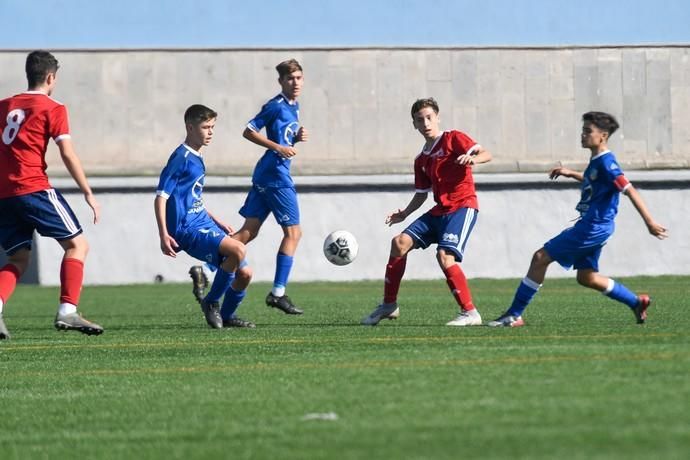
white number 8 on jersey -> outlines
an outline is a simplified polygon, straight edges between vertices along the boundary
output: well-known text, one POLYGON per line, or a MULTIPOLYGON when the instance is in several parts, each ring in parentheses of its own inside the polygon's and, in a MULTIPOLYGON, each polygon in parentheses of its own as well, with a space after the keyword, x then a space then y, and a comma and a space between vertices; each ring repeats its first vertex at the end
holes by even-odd
POLYGON ((25 112, 21 109, 14 109, 8 113, 7 118, 7 125, 4 129, 2 133, 2 140, 5 145, 10 145, 16 137, 19 131, 19 129, 25 118, 25 112))

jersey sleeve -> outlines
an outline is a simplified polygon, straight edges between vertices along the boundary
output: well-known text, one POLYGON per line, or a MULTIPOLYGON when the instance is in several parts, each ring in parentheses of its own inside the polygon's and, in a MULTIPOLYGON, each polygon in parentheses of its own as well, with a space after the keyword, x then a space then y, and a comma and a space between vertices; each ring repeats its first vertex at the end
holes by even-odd
POLYGON ((247 127, 253 131, 258 132, 276 118, 279 110, 278 104, 272 101, 270 101, 264 105, 261 110, 253 119, 248 122, 247 127))
POLYGON ((631 184, 624 174, 617 161, 613 155, 607 155, 602 163, 604 171, 603 171, 609 183, 612 183, 615 188, 620 192, 625 191, 631 184))
POLYGON ((48 123, 48 129, 50 137, 57 143, 64 139, 68 139, 71 138, 69 130, 69 126, 67 110, 64 105, 58 105, 49 112, 48 123))
POLYGON ((432 184, 430 178, 424 169, 423 162, 423 157, 421 153, 415 160, 414 167, 414 176, 415 192, 419 193, 423 193, 428 192, 432 189, 432 184))
POLYGON ((186 162, 185 155, 174 153, 169 160, 167 164, 160 174, 156 195, 161 196, 166 199, 174 192, 186 162))
POLYGON ((468 155, 476 154, 480 146, 479 144, 466 134, 462 132, 458 131, 451 131, 451 144, 453 151, 459 155, 467 154, 468 155))

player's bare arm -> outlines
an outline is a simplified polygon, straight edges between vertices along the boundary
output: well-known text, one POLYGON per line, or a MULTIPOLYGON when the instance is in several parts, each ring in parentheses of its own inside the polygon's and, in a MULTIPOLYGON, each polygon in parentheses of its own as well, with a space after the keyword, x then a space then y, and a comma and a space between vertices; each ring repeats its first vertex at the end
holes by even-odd
POLYGON ((160 247, 163 254, 174 258, 176 257, 175 249, 178 245, 173 237, 169 235, 166 223, 166 198, 159 195, 154 199, 154 210, 159 233, 160 247))
POLYGON ((550 179, 554 180, 561 176, 574 179, 579 182, 582 182, 584 178, 582 173, 577 171, 572 170, 561 166, 559 166, 550 170, 548 174, 550 179))
POLYGON ((492 160, 492 154, 487 150, 482 147, 480 147, 468 153, 460 155, 456 160, 456 164, 467 165, 472 165, 486 163, 492 160))
POLYGON ((629 198, 647 226, 649 233, 657 238, 662 240, 668 237, 667 230, 666 228, 656 222, 652 217, 638 191, 630 184, 623 193, 629 198))
POLYGON ((386 217, 385 224, 392 226, 392 225, 403 221, 411 214, 415 211, 426 201, 427 197, 427 192, 417 192, 413 197, 410 202, 405 209, 399 209, 386 217))
POLYGON ((60 152, 61 158, 64 164, 71 176, 78 186, 80 190, 84 195, 85 200, 91 209, 93 214, 93 221, 95 225, 98 221, 100 216, 100 205, 94 196, 82 167, 81 162, 76 154, 70 138, 60 140, 57 144, 60 152))
POLYGON ((293 157, 297 154, 297 150, 290 146, 283 146, 272 141, 262 134, 246 127, 243 136, 243 137, 256 144, 263 147, 277 152, 282 158, 289 158, 293 157))

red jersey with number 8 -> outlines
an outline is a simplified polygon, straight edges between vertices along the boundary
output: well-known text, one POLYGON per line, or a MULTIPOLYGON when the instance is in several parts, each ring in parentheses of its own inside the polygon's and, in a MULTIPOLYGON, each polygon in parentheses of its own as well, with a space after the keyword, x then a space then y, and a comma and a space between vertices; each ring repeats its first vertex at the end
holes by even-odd
POLYGON ((481 147, 466 134, 455 130, 443 132, 429 150, 423 150, 415 159, 414 167, 416 192, 425 192, 432 191, 436 205, 428 212, 434 216, 445 215, 456 211, 461 208, 468 208, 479 209, 471 166, 457 164, 456 159, 461 155, 473 155, 481 147))
POLYGON ((23 195, 52 188, 47 177, 45 155, 50 137, 56 142, 70 137, 67 111, 64 105, 56 101, 44 93, 36 91, 29 91, 0 101, 0 131, 2 135, 0 142, 0 198, 23 195))

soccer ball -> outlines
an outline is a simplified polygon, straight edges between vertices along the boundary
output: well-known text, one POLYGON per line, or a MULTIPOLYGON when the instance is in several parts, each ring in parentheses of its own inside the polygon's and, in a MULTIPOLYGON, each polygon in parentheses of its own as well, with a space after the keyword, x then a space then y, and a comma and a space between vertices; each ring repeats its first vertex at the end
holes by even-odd
POLYGON ((325 257, 333 264, 340 266, 346 265, 352 262, 356 258, 358 251, 358 244, 355 238, 350 232, 343 230, 339 230, 331 233, 327 236, 324 242, 323 249, 325 257))

